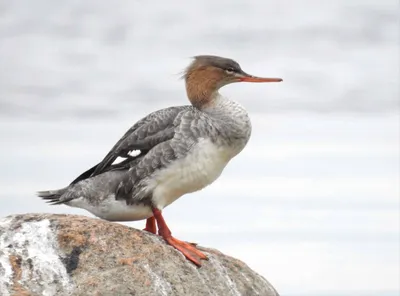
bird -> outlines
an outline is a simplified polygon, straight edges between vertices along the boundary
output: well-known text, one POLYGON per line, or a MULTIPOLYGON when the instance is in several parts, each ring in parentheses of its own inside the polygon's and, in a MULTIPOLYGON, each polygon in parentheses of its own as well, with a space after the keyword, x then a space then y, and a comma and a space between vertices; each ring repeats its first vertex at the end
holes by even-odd
POLYGON ((52 205, 65 205, 84 209, 102 219, 110 221, 134 221, 147 219, 144 230, 160 236, 170 245, 179 251, 199 268, 202 264, 200 260, 208 260, 207 256, 197 248, 195 244, 179 240, 173 236, 162 214, 163 210, 183 195, 201 190, 218 179, 228 163, 243 150, 250 138, 252 129, 249 114, 241 104, 220 94, 220 88, 230 84, 240 82, 281 82, 282 78, 264 78, 247 74, 235 60, 213 55, 199 55, 194 57, 183 73, 187 97, 190 104, 165 108, 151 113, 134 124, 113 147, 100 162, 80 175, 66 187, 56 190, 41 191, 36 194, 52 205))

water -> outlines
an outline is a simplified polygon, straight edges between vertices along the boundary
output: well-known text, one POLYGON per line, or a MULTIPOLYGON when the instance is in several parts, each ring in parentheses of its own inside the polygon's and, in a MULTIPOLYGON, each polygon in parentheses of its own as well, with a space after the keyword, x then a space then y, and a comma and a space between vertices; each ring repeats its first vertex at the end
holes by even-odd
MULTIPOLYGON (((34 3, 27 1, 0 1, 0 136, 2 140, 0 164, 0 216, 16 213, 47 212, 89 214, 77 209, 47 206, 32 194, 38 190, 62 187, 83 171, 97 162, 134 122, 155 109, 186 103, 180 72, 189 62, 188 57, 198 54, 215 54, 236 59, 245 71, 257 75, 283 77, 285 82, 272 85, 233 85, 223 89, 223 94, 239 100, 250 111, 254 131, 248 147, 229 165, 220 179, 207 189, 180 199, 165 211, 166 218, 176 237, 216 248, 243 260, 269 280, 282 295, 399 295, 399 289, 399 112, 399 39, 399 13, 397 1, 218 1, 171 1, 167 3, 160 1, 65 1, 61 3, 39 0, 34 3)), ((135 222, 128 225, 142 229, 144 222, 135 222)))

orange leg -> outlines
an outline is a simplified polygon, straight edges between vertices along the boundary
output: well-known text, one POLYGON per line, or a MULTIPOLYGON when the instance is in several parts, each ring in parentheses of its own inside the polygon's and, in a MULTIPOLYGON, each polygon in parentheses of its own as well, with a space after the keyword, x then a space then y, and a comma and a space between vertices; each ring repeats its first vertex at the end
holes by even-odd
POLYGON ((159 229, 158 234, 163 237, 166 242, 178 250, 189 260, 195 264, 200 267, 201 266, 200 259, 208 259, 207 256, 197 249, 194 245, 177 239, 173 237, 162 215, 160 210, 153 208, 153 213, 159 229))
POLYGON ((151 217, 146 220, 146 226, 143 230, 150 232, 154 234, 156 234, 157 230, 156 224, 156 220, 155 220, 154 216, 151 217))

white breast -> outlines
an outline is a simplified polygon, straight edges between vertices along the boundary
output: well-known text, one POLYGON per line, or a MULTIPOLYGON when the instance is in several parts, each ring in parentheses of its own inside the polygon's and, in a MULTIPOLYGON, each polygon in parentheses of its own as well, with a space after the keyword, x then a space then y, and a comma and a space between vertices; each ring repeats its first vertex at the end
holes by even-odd
POLYGON ((200 190, 210 184, 218 178, 229 161, 233 157, 238 153, 237 149, 230 147, 220 147, 211 142, 209 139, 201 139, 198 143, 188 154, 185 158, 176 161, 166 168, 159 171, 153 179, 155 188, 153 192, 153 201, 156 206, 161 209, 167 206, 184 194, 200 190))

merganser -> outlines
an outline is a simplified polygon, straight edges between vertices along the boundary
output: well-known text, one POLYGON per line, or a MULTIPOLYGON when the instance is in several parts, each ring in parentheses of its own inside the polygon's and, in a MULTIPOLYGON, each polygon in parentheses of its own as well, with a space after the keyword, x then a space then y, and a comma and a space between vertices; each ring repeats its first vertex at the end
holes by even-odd
POLYGON ((133 125, 115 145, 100 163, 80 175, 68 186, 62 189, 38 192, 38 196, 54 205, 62 204, 87 210, 97 217, 110 221, 131 221, 147 219, 145 230, 156 234, 158 225, 158 234, 170 245, 174 247, 197 266, 201 266, 201 260, 208 257, 197 249, 195 245, 174 238, 162 215, 163 209, 185 194, 197 191, 211 184, 218 178, 229 161, 245 148, 251 134, 251 123, 247 111, 238 103, 220 95, 219 88, 235 82, 281 82, 282 78, 263 78, 250 75, 244 72, 236 61, 226 58, 208 55, 194 56, 193 62, 186 68, 183 76, 190 105, 170 107, 153 112, 133 125), (114 163, 118 157, 125 159, 118 163, 114 163), (138 151, 136 155, 130 155, 134 151, 138 151))

